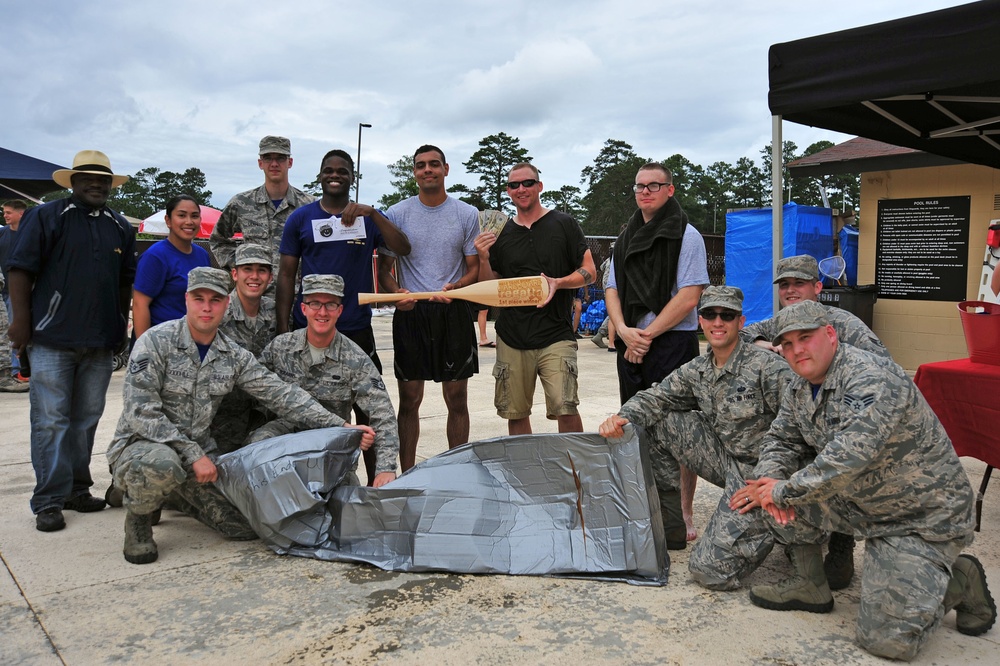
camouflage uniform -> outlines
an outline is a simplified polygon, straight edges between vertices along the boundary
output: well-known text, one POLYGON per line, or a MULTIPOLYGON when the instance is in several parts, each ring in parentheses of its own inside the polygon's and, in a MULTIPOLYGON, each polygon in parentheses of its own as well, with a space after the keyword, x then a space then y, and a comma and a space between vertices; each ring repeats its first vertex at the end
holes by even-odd
POLYGON ((757 460, 760 444, 778 410, 781 393, 792 376, 788 365, 777 355, 739 340, 722 370, 715 368, 712 350, 675 370, 660 383, 634 396, 619 410, 622 417, 645 428, 649 437, 650 455, 658 492, 680 488, 679 462, 725 491, 702 536, 695 544, 688 564, 693 578, 709 589, 738 589, 741 578, 758 567, 771 550, 773 539, 761 510, 740 514, 730 509, 728 503, 733 493, 744 486, 757 460))
POLYGON ((866 352, 840 344, 815 399, 808 381, 796 376, 783 397, 780 411, 764 440, 754 476, 784 479, 774 487, 776 505, 795 508, 796 519, 784 528, 769 520, 779 543, 816 544, 823 540, 823 530, 835 530, 866 539, 857 639, 862 646, 876 655, 910 660, 934 630, 947 610, 942 603, 956 557, 973 538, 973 490, 945 431, 911 380, 898 365, 880 363, 866 352), (802 469, 798 461, 815 458, 802 469))
MULTIPOLYGON (((390 398, 380 374, 366 353, 343 334, 338 333, 326 350, 323 363, 314 364, 307 338, 307 328, 278 336, 264 349, 262 363, 284 381, 298 385, 319 401, 323 406, 344 419, 349 418, 354 404, 369 416, 370 424, 375 431, 376 473, 396 472, 399 443, 397 422, 390 398)), ((286 418, 280 418, 265 425, 251 434, 251 442, 296 431, 295 425, 286 418)))
MULTIPOLYGON (((891 360, 891 355, 876 335, 860 318, 844 309, 834 306, 828 306, 824 304, 827 319, 834 328, 840 341, 862 350, 891 360)), ((774 317, 746 326, 741 332, 741 338, 749 343, 760 339, 771 341, 775 336, 774 317)))
MULTIPOLYGON (((256 320, 251 322, 247 317, 237 293, 234 289, 230 294, 230 302, 219 329, 223 333, 236 344, 250 352, 259 360, 264 348, 275 337, 276 327, 275 304, 273 298, 265 296, 261 300, 256 320)), ((217 444, 220 453, 227 453, 239 449, 249 433, 264 422, 264 417, 255 400, 238 387, 224 398, 212 423, 211 434, 217 444)))
POLYGON ((283 414, 304 427, 343 426, 344 420, 324 409, 304 391, 281 381, 259 363, 252 355, 222 334, 217 334, 203 362, 188 329, 186 317, 153 327, 138 340, 130 358, 123 392, 124 406, 115 435, 107 454, 116 486, 125 491, 123 504, 131 513, 145 515, 159 507, 166 498, 204 522, 230 536, 246 536, 247 523, 212 484, 197 484, 190 470, 193 463, 206 455, 213 457, 217 454, 216 444, 209 432, 212 420, 224 396, 237 386, 270 408, 283 414))
POLYGON ((254 189, 235 195, 225 207, 210 237, 210 247, 219 265, 227 269, 233 267, 237 242, 232 236, 242 232, 244 243, 255 243, 271 249, 272 257, 273 285, 278 279, 279 248, 285 223, 290 214, 296 209, 314 201, 314 197, 290 185, 285 197, 276 210, 263 184, 254 189))

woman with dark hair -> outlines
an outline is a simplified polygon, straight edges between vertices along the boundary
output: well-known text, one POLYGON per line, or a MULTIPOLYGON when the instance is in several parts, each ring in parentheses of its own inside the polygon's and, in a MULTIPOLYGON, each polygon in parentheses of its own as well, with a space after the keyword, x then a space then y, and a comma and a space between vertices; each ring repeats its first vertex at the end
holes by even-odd
POLYGON ((192 243, 200 230, 201 214, 198 202, 191 196, 183 194, 171 199, 166 206, 165 222, 169 232, 168 237, 151 246, 139 259, 134 285, 133 298, 133 332, 136 339, 151 327, 163 322, 184 317, 186 312, 185 299, 188 272, 194 267, 210 267, 210 260, 207 250, 192 243))

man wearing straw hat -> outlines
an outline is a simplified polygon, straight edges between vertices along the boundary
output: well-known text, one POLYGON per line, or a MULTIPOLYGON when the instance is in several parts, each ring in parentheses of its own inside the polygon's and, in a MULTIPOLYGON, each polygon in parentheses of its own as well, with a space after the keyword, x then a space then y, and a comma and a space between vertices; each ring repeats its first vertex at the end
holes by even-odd
POLYGON ((30 502, 39 531, 49 532, 64 529, 63 508, 87 513, 104 509, 105 501, 89 494, 93 481, 89 467, 96 428, 104 409, 106 393, 114 365, 114 354, 124 341, 135 268, 135 231, 122 216, 105 206, 112 189, 126 183, 128 176, 115 174, 105 153, 86 149, 75 156, 72 169, 55 170, 52 180, 73 192, 71 196, 28 210, 20 225, 17 244, 10 259, 10 294, 14 316, 9 331, 10 340, 18 350, 28 349, 32 369, 30 397, 31 453, 36 483, 30 502))

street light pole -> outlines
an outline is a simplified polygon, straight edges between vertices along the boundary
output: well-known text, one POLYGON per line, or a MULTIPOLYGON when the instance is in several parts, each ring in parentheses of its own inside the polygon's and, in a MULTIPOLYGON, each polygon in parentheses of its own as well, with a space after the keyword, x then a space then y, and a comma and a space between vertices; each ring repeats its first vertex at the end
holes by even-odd
POLYGON ((372 124, 363 123, 359 123, 358 134, 358 142, 356 170, 355 185, 355 202, 358 202, 359 198, 359 191, 361 175, 360 164, 361 166, 361 152, 362 130, 364 128, 371 128, 372 124))

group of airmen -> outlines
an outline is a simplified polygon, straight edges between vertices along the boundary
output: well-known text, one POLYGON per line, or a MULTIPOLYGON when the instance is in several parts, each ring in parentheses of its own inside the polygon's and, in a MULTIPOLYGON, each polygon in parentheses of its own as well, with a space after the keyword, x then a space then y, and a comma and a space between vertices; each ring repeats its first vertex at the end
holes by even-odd
MULTIPOLYGON (((779 543, 792 563, 792 576, 775 584, 752 586, 749 601, 763 609, 831 612, 834 591, 851 584, 855 540, 865 543, 857 640, 868 652, 890 658, 911 660, 948 611, 955 609, 957 630, 975 636, 991 629, 997 614, 981 562, 963 551, 972 541, 973 490, 944 430, 914 385, 870 329, 852 314, 816 301, 822 287, 815 258, 804 255, 779 260, 775 277, 781 309, 774 318, 745 327, 742 290, 735 286, 710 286, 699 270, 684 269, 689 226, 673 199, 672 174, 661 165, 644 165, 636 179, 637 214, 622 233, 606 273, 609 312, 616 334, 623 406, 598 427, 611 446, 636 426, 649 450, 668 539, 685 540, 677 510, 684 470, 724 490, 688 561, 693 580, 711 590, 736 590, 779 543), (702 330, 709 349, 649 381, 652 366, 689 353, 689 318, 702 330), (663 286, 634 284, 637 277, 673 271, 663 286), (682 332, 665 352, 655 341, 664 332, 682 332), (648 257, 649 248, 667 248, 667 260, 648 257)), ((405 321, 393 324, 401 405, 397 422, 374 347, 364 333, 340 334, 337 322, 370 284, 347 284, 340 274, 307 269, 337 262, 287 254, 285 221, 297 207, 314 203, 286 183, 291 159, 288 139, 267 136, 261 143, 261 169, 284 167, 284 191, 266 185, 233 198, 212 247, 223 268, 198 267, 188 274, 185 318, 154 326, 135 341, 126 370, 123 411, 107 455, 114 480, 106 499, 126 508, 124 557, 137 565, 158 559, 152 530, 163 507, 185 512, 233 539, 256 538, 247 521, 216 489, 216 457, 250 442, 316 427, 344 426, 359 429, 370 484, 379 487, 393 481, 401 454, 404 471, 413 464, 424 380, 440 381, 449 411, 449 446, 468 441, 465 380, 478 369, 471 310, 445 298, 416 311, 412 298, 400 305, 405 321), (267 291, 276 273, 285 279, 276 304, 267 291), (288 287, 297 285, 295 329, 288 287), (233 234, 243 232, 245 242, 228 253, 233 234)), ((524 163, 512 169, 508 189, 519 215, 499 230, 480 230, 474 214, 443 193, 447 164, 439 148, 424 145, 414 154, 414 172, 421 194, 402 211, 380 211, 348 201, 353 166, 342 151, 330 151, 321 168, 323 219, 307 219, 303 234, 321 246, 326 223, 338 215, 345 228, 361 222, 388 247, 397 273, 380 283, 395 292, 416 284, 414 274, 447 291, 483 279, 535 271, 549 258, 523 255, 532 225, 567 249, 549 286, 569 297, 556 303, 572 335, 569 304, 574 290, 595 280, 594 264, 573 223, 536 207, 541 185, 537 169, 524 163), (334 191, 341 210, 330 210, 334 191), (441 259, 450 250, 459 263, 441 259)), ((64 479, 50 470, 39 431, 58 418, 32 380, 32 455, 39 484, 31 501, 41 531, 62 529, 61 509, 98 511, 105 503, 89 495, 89 457, 97 420, 78 418, 74 404, 63 405, 66 436, 84 449, 66 460, 64 479)), ((545 340, 515 340, 505 357, 530 394, 537 375, 546 390, 546 412, 566 432, 578 430, 575 346, 527 311, 511 321, 545 340), (571 391, 551 380, 572 372, 571 391)), ((104 204, 116 177, 103 154, 87 150, 70 171, 74 205, 86 215, 73 224, 108 223, 121 267, 107 278, 110 286, 129 280, 129 235, 104 204)), ((45 260, 18 246, 13 255, 14 347, 68 346, 45 336, 59 302, 32 300, 30 286, 50 278, 45 260)), ((530 432, 529 414, 500 399, 508 378, 495 371, 499 410, 513 433, 530 432)), ((65 210, 29 214, 21 225, 27 242, 41 242, 36 226, 65 210)), ((122 340, 111 335, 68 348, 112 347, 122 340)), ((498 322, 500 342, 517 338, 498 322)))

